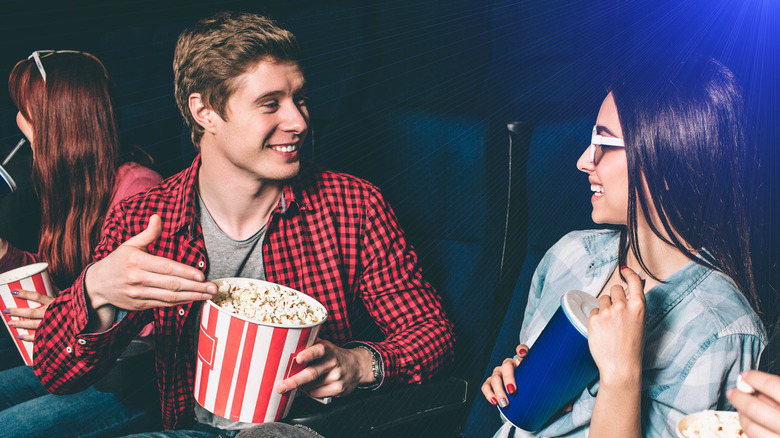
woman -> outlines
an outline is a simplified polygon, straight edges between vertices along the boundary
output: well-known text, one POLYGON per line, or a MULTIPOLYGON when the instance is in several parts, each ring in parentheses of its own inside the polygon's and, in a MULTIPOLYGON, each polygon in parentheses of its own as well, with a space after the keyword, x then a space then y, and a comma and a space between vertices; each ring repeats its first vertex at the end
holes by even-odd
MULTIPOLYGON (((620 229, 571 232, 550 249, 538 266, 533 278, 516 357, 503 362, 481 388, 489 403, 507 405, 507 393, 523 394, 512 374, 556 309, 564 292, 577 288, 598 296, 599 306, 588 318, 588 343, 600 377, 543 429, 533 434, 516 429, 513 436, 674 437, 676 422, 686 414, 707 409, 727 409, 726 388, 733 387, 740 372, 755 367, 766 342, 765 328, 752 307, 757 304, 748 243, 746 168, 753 154, 744 136, 744 106, 738 84, 730 71, 712 59, 698 58, 675 64, 656 62, 632 67, 612 86, 599 111, 590 146, 583 153, 576 165, 589 176, 593 222, 618 225, 620 229)), ((513 426, 506 422, 497 435, 509 437, 513 426)))
MULTIPOLYGON (((16 64, 9 78, 9 92, 18 109, 17 124, 32 146, 34 175, 41 204, 41 228, 38 254, 32 254, 16 249, 0 236, 0 272, 39 261, 48 262, 51 277, 59 289, 67 288, 89 263, 93 248, 97 245, 106 213, 118 201, 158 183, 162 178, 155 172, 135 162, 121 163, 118 131, 109 92, 108 74, 101 62, 91 54, 72 51, 36 51, 27 59, 16 64)), ((50 396, 27 366, 19 366, 0 373, 0 418, 4 432, 12 436, 97 436, 101 433, 110 436, 155 427, 156 403, 136 400, 137 395, 100 393, 92 387, 78 394, 61 397, 50 396)), ((17 296, 42 303, 41 308, 9 310, 11 315, 28 319, 11 323, 34 333, 51 298, 26 291, 18 291, 17 296)), ((154 396, 152 384, 141 391, 154 396)), ((22 338, 31 342, 34 334, 22 338)))

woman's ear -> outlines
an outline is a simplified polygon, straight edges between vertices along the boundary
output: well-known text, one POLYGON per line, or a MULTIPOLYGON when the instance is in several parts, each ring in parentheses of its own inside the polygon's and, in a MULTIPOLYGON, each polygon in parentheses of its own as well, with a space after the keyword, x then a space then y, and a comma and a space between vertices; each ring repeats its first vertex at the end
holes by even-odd
POLYGON ((207 132, 213 133, 215 129, 215 116, 221 118, 214 110, 205 103, 200 93, 191 93, 188 99, 188 103, 189 109, 195 121, 207 132))

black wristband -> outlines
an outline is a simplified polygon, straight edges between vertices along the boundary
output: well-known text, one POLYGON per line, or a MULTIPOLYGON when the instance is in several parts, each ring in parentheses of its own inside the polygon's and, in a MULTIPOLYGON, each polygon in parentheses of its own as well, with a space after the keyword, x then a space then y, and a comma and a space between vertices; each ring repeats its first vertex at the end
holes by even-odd
POLYGON ((380 354, 374 349, 366 345, 358 344, 352 348, 360 348, 369 351, 372 355, 372 371, 375 381, 371 383, 363 385, 358 385, 357 388, 362 389, 366 389, 373 390, 378 388, 382 382, 384 375, 382 364, 382 359, 380 354))

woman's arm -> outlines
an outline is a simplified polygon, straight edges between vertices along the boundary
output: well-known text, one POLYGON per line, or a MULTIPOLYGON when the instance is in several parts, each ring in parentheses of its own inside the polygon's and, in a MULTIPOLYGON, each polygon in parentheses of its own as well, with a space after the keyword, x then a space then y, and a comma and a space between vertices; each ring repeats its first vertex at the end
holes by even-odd
POLYGON ((620 285, 613 286, 610 290, 610 295, 599 296, 599 308, 592 311, 588 321, 588 339, 590 350, 600 374, 600 381, 589 432, 589 437, 642 437, 641 426, 641 386, 644 326, 645 300, 642 281, 636 273, 629 268, 623 267, 621 271, 627 282, 626 290, 620 285))

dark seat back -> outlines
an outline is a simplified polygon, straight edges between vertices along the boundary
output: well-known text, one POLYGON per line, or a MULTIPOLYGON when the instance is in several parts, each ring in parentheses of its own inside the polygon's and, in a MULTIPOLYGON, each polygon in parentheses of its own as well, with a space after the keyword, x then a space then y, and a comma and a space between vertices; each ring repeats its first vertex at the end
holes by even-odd
MULTIPOLYGON (((506 229, 508 174, 510 163, 507 134, 505 128, 491 126, 474 119, 417 111, 384 113, 379 131, 381 141, 371 159, 376 164, 374 182, 378 184, 395 211, 410 241, 416 248, 425 277, 434 285, 442 296, 448 314, 455 325, 456 339, 456 355, 455 374, 471 381, 479 377, 486 362, 492 339, 499 327, 494 315, 506 305, 510 292, 499 290, 502 256, 506 250, 504 240, 506 229)), ((508 242, 510 251, 514 242, 508 242)))
MULTIPOLYGON (((560 238, 571 230, 596 227, 590 218, 590 191, 587 176, 576 168, 576 161, 589 144, 591 131, 595 116, 547 123, 538 126, 534 129, 527 155, 525 182, 527 193, 527 243, 524 260, 509 305, 498 314, 503 321, 482 379, 482 383, 505 358, 514 356, 529 291, 531 279, 538 263, 549 248, 560 238)), ((497 409, 485 401, 479 394, 472 406, 463 437, 481 437, 490 436, 500 427, 501 423, 497 409)))

